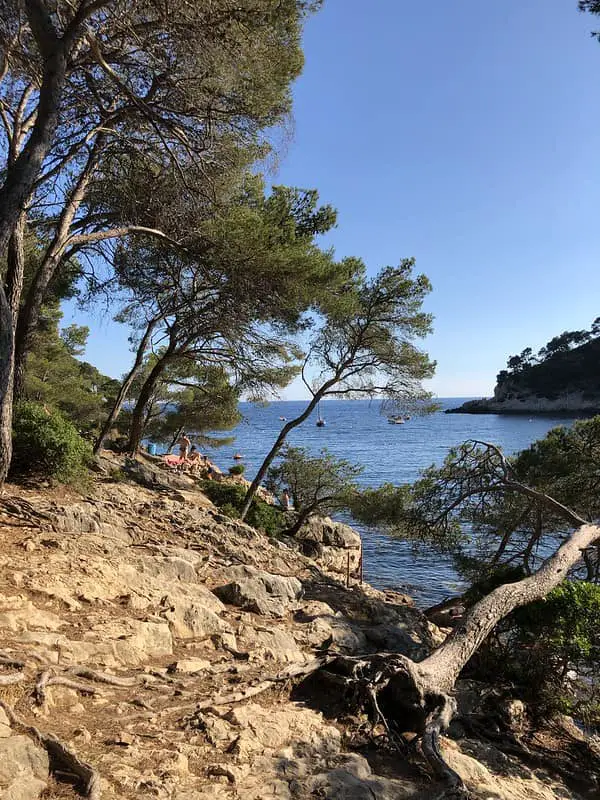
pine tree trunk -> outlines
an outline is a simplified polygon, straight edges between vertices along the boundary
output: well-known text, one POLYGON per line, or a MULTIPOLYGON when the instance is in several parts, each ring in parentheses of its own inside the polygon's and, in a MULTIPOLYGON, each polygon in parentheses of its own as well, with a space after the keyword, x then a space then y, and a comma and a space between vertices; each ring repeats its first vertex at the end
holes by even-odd
POLYGON ((24 271, 24 239, 26 216, 24 212, 19 215, 12 235, 9 241, 7 256, 6 293, 2 291, 0 295, 0 487, 5 483, 12 456, 12 427, 14 376, 14 336, 20 299, 22 291, 24 271))
POLYGON ((273 446, 263 461, 246 494, 243 507, 240 514, 240 518, 244 520, 248 512, 253 499, 271 464, 283 445, 290 431, 302 424, 311 414, 320 400, 333 383, 328 382, 314 395, 304 411, 301 415, 285 424, 282 429, 273 446))
POLYGON ((35 122, 31 135, 23 149, 13 164, 8 168, 4 184, 0 190, 0 257, 5 254, 11 236, 19 216, 28 203, 48 152, 51 146, 58 121, 61 96, 66 77, 67 59, 61 40, 55 40, 53 50, 44 58, 44 67, 35 122))
POLYGON ((167 352, 154 366, 142 387, 133 411, 130 432, 129 441, 127 447, 128 452, 132 455, 136 454, 139 448, 144 431, 145 425, 147 408, 155 388, 161 376, 172 358, 172 353, 167 352))
POLYGON ((515 609, 544 597, 566 578, 571 568, 582 559, 582 551, 600 538, 600 527, 595 525, 584 525, 575 531, 552 556, 548 558, 534 574, 517 582, 502 585, 485 597, 470 610, 464 620, 432 654, 418 665, 423 680, 440 693, 447 693, 451 691, 462 669, 492 631, 496 624, 515 609))
POLYGON ((168 451, 169 455, 171 453, 177 442, 181 437, 183 434, 184 430, 184 426, 181 426, 175 434, 169 446, 168 451))
POLYGON ((113 426, 121 410, 131 386, 143 363, 145 353, 157 320, 152 320, 148 325, 137 349, 135 361, 130 371, 123 382, 109 415, 95 444, 93 449, 94 455, 98 455, 102 448, 105 440, 113 426))

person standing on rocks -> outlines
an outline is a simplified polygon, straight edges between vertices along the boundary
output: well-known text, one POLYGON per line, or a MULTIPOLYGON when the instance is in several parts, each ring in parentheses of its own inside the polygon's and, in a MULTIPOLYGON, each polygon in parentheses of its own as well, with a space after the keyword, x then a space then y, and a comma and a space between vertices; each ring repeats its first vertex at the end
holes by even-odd
POLYGON ((191 443, 190 439, 186 435, 183 431, 182 434, 178 441, 180 457, 183 462, 187 460, 189 450, 191 443))

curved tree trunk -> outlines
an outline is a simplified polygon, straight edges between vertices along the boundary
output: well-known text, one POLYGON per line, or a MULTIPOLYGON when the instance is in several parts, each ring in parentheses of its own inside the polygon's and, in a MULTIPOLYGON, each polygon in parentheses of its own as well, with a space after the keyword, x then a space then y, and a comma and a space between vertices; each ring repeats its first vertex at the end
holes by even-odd
POLYGON ((108 417, 94 445, 93 451, 94 455, 98 455, 102 448, 105 440, 113 426, 121 410, 130 388, 143 363, 145 353, 157 320, 155 319, 149 323, 137 349, 135 361, 130 371, 124 380, 108 417))
POLYGON ((318 403, 331 387, 337 382, 338 378, 336 377, 326 382, 314 395, 301 415, 285 424, 282 429, 273 446, 263 461, 250 486, 247 491, 243 507, 240 514, 240 518, 244 520, 248 512, 253 499, 271 464, 283 445, 290 431, 302 424, 311 414, 316 407, 318 403))
POLYGON ((567 577, 568 571, 582 559, 582 551, 600 538, 600 526, 590 524, 579 527, 553 555, 548 558, 536 572, 520 581, 502 585, 485 597, 468 612, 462 624, 455 628, 446 641, 418 666, 421 677, 439 692, 446 693, 451 691, 462 669, 485 640, 497 623, 517 608, 544 597, 567 577))
POLYGON ((418 663, 398 654, 380 654, 358 657, 340 656, 333 665, 336 670, 356 682, 358 695, 362 692, 362 703, 375 711, 375 716, 393 718, 399 722, 404 730, 413 730, 421 736, 423 752, 437 776, 445 782, 447 791, 441 796, 454 800, 467 800, 469 794, 458 774, 445 763, 439 738, 450 724, 457 706, 451 695, 460 672, 490 633, 496 624, 515 609, 544 597, 567 577, 568 573, 582 558, 583 550, 600 540, 600 525, 586 524, 576 529, 557 551, 532 575, 520 581, 498 587, 473 607, 466 616, 464 621, 429 657, 418 663))
POLYGON ((4 254, 20 213, 27 205, 51 145, 58 121, 61 96, 66 77, 67 58, 62 44, 58 39, 46 46, 50 50, 44 59, 44 68, 35 123, 31 135, 21 152, 12 165, 8 168, 4 184, 0 189, 0 257, 4 254))
POLYGON ((26 362, 33 335, 39 323, 41 309, 47 293, 48 287, 54 276, 65 261, 70 229, 83 200, 93 175, 104 140, 104 136, 98 136, 91 150, 85 166, 78 178, 59 217, 57 227, 52 241, 48 247, 28 289, 25 300, 19 314, 15 338, 15 375, 14 394, 17 399, 22 395, 26 362))

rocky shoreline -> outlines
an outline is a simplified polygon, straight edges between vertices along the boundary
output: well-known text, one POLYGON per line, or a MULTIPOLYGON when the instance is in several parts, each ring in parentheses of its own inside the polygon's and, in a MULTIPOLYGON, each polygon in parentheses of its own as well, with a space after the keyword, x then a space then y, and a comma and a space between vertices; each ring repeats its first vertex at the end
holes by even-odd
POLYGON ((457 408, 448 409, 444 413, 451 414, 531 414, 540 415, 591 416, 600 413, 600 397, 589 398, 580 393, 574 393, 551 399, 532 395, 501 399, 485 398, 467 401, 457 408))
MULTIPOLYGON (((54 800, 86 796, 95 800, 158 798, 165 800, 299 800, 312 798, 390 800, 434 797, 435 788, 415 753, 402 756, 374 747, 375 735, 359 734, 365 726, 327 709, 332 690, 316 674, 301 692, 297 684, 333 655, 393 651, 419 661, 447 635, 427 620, 406 596, 375 590, 352 576, 360 557, 360 540, 351 529, 328 520, 313 523, 296 542, 277 541, 219 513, 193 485, 171 485, 183 478, 155 473, 139 461, 137 482, 111 478, 106 468, 83 495, 44 488, 9 487, 0 501, 1 570, 0 575, 0 795, 7 800, 54 800)), ((475 798, 523 800, 575 797, 557 777, 520 761, 458 726, 444 744, 446 760, 461 776, 475 798)), ((473 688, 464 682, 458 693, 459 706, 473 707, 473 688)))

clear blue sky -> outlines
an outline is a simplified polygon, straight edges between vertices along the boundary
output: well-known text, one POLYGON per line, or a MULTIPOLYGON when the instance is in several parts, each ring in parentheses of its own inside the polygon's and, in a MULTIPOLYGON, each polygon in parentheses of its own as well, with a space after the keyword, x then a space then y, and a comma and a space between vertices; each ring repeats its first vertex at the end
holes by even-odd
MULTIPOLYGON (((430 276, 434 289, 426 308, 435 315, 435 333, 424 343, 439 367, 430 387, 439 396, 488 395, 507 357, 530 345, 536 349, 562 330, 588 327, 600 311, 600 45, 589 36, 600 20, 578 13, 576 0, 505 0, 499 4, 475 0, 372 0, 326 0, 323 10, 308 22, 305 34, 306 69, 295 87, 295 131, 272 182, 319 188, 322 200, 339 208, 339 225, 325 242, 334 245, 338 255, 361 255, 373 272, 406 256, 416 256, 418 269, 430 276)), ((64 320, 90 324, 93 329, 86 357, 108 374, 118 376, 130 363, 125 331, 96 315, 92 319, 69 306, 64 320)), ((292 386, 287 398, 303 396, 300 389, 292 386)))

